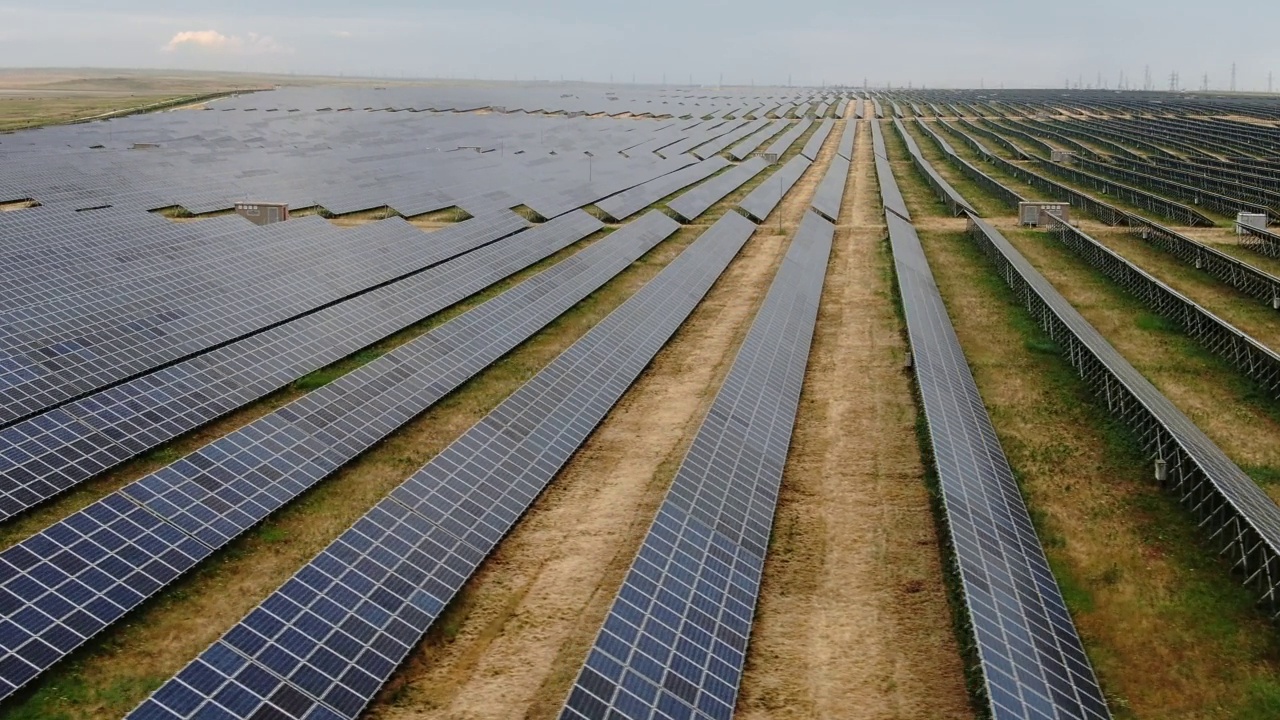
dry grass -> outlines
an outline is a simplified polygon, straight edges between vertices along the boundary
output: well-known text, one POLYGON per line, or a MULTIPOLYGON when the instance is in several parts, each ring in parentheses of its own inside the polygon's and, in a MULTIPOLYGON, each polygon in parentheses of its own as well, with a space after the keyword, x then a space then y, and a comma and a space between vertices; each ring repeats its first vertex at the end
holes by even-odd
MULTIPOLYGON (((922 231, 926 251, 996 430, 1019 480, 1053 568, 1116 716, 1122 718, 1270 718, 1280 711, 1280 648, 1273 630, 1253 607, 1250 596, 1208 547, 1186 513, 1148 479, 1148 464, 1127 432, 1115 426, 962 231, 922 231)), ((1120 299, 1091 286, 1104 283, 1070 257, 1056 256, 1053 242, 1008 231, 1007 235, 1090 319, 1111 314, 1116 321, 1099 328, 1133 359, 1135 347, 1123 347, 1136 313, 1120 299)), ((1156 342, 1136 354, 1177 362, 1186 350, 1156 342)), ((913 214, 937 216, 942 206, 921 203, 910 194, 907 201, 913 214)), ((916 176, 896 167, 903 185, 922 185, 916 176)))

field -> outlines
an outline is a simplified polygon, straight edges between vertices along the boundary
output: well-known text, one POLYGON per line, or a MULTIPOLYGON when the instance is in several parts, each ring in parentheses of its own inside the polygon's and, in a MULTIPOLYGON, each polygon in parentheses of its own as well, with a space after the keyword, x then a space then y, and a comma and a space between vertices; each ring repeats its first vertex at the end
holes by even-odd
POLYGON ((546 718, 558 717, 927 718, 1031 717, 1042 706, 1065 718, 1266 718, 1280 715, 1280 644, 1270 620, 1280 608, 1280 340, 1273 301, 1280 293, 1280 235, 1235 226, 1235 210, 1280 208, 1280 105, 1263 96, 681 87, 382 81, 222 74, 38 70, 0 74, 0 235, 0 305, 10 326, 0 337, 0 713, 11 718, 187 717, 546 718), (1012 197, 1071 203, 1071 221, 1023 227, 1012 197), (258 227, 235 204, 279 201, 294 209, 288 222, 258 227))

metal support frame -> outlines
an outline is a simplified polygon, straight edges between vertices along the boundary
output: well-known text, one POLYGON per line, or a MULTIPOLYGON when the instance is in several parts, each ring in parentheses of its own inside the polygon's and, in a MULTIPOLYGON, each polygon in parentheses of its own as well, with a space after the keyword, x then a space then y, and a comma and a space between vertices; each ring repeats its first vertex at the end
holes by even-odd
POLYGON ((1274 620, 1280 618, 1280 509, 1183 415, 1145 381, 1072 309, 1066 302, 995 229, 968 214, 969 235, 996 266, 998 272, 1028 312, 1062 350, 1066 358, 1114 416, 1134 433, 1151 457, 1166 462, 1164 489, 1180 500, 1257 598, 1257 603, 1274 620))

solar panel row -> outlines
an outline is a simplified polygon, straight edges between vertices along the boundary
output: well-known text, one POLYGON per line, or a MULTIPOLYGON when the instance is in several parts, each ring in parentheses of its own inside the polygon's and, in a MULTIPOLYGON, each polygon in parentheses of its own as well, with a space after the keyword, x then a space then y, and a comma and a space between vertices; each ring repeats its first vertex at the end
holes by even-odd
POLYGON ((923 155, 913 137, 907 132, 900 119, 894 117, 893 122, 897 132, 906 145, 913 162, 918 170, 924 175, 927 182, 941 201, 948 206, 954 216, 959 216, 964 212, 977 213, 970 204, 935 169, 932 165, 923 155))
POLYGON ((287 503, 444 396, 591 293, 675 231, 680 225, 656 210, 545 271, 372 362, 79 511, 0 553, 0 699, 12 692, 163 587, 178 574, 287 503), (151 536, 138 540, 138 530, 119 531, 111 526, 120 514, 132 518, 136 507, 168 534, 142 526, 151 536))
POLYGON ((263 251, 240 255, 234 264, 213 262, 178 271, 164 281, 111 291, 92 291, 56 299, 36 308, 11 311, 4 327, 15 343, 0 350, 0 362, 11 369, 0 375, 0 422, 10 422, 84 394, 250 334, 461 255, 525 225, 506 210, 497 219, 450 228, 424 242, 423 232, 396 218, 371 224, 345 234, 321 220, 280 223, 262 228, 262 237, 289 236, 296 242, 262 244, 263 251))
POLYGON ((803 155, 797 155, 767 178, 739 203, 739 207, 758 223, 763 221, 781 201, 785 195, 808 169, 813 163, 803 155))
POLYGON ((735 190, 743 185, 769 166, 768 162, 758 157, 746 161, 671 200, 666 205, 686 222, 690 222, 735 190))
POLYGON ((790 127, 787 131, 780 136, 767 148, 766 152, 770 154, 774 154, 781 158, 800 137, 812 127, 813 123, 813 119, 803 119, 790 127))
POLYGON ((741 161, 757 150, 762 144, 776 135, 789 125, 789 121, 783 120, 774 120, 730 149, 729 154, 734 160, 741 161))
POLYGON ((858 118, 852 118, 847 120, 841 136, 837 150, 837 155, 852 162, 857 129, 860 124, 858 118))
POLYGON ((835 124, 834 120, 828 119, 820 122, 818 128, 810 137, 801 151, 801 155, 808 158, 812 161, 816 161, 821 149, 834 128, 835 124))
MULTIPOLYGON (((891 211, 885 212, 918 388, 926 419, 950 537, 992 717, 1001 718, 1105 719, 1111 716, 1037 535, 1016 481, 987 414, 912 223, 891 211)), ((882 192, 888 197, 896 182, 891 174, 881 178, 882 192)))
POLYGON ((886 209, 909 221, 910 215, 903 197, 893 177, 892 169, 887 156, 887 152, 880 124, 875 118, 869 121, 872 129, 874 161, 878 180, 881 190, 883 204, 886 209))
POLYGON ((805 216, 762 307, 645 538, 562 710, 561 720, 680 718, 731 719, 742 672, 780 484, 800 395, 834 230, 832 225, 811 212, 805 216))
POLYGON ((852 162, 836 154, 832 159, 827 172, 817 187, 812 202, 812 208, 830 222, 837 223, 842 205, 846 186, 852 162))
POLYGON ((134 720, 170 720, 174 718, 356 717, 477 568, 682 323, 756 228, 737 214, 728 214, 707 231, 652 281, 391 494, 205 652, 152 695, 130 717, 134 720))
POLYGON ((715 156, 744 138, 757 132, 768 125, 770 121, 763 119, 759 119, 750 122, 733 131, 711 141, 696 147, 691 153, 696 157, 703 159, 715 156))
POLYGON ((1110 413, 1133 432, 1156 459, 1167 464, 1163 488, 1185 506, 1227 562, 1243 571, 1244 580, 1274 620, 1280 613, 1280 572, 1275 571, 1280 559, 1280 507, 1193 422, 1119 353, 994 227, 970 215, 970 235, 997 266, 1000 276, 1009 284, 1028 311, 1063 347, 1062 352, 1110 413))
POLYGON ((614 220, 621 221, 667 196, 693 184, 702 181, 731 164, 722 157, 713 157, 667 175, 663 176, 596 203, 598 207, 614 220))
POLYGON ((1073 252, 1151 308, 1154 312, 1170 321, 1212 353, 1217 355, 1274 397, 1280 396, 1280 355, 1251 336, 1206 309, 1079 229, 1063 222, 1054 222, 1050 228, 1055 236, 1073 252))
POLYGON ((563 216, 400 281, 72 403, 0 431, 0 520, 25 510, 122 461, 138 455, 406 327, 575 242, 604 226, 582 210, 563 216))

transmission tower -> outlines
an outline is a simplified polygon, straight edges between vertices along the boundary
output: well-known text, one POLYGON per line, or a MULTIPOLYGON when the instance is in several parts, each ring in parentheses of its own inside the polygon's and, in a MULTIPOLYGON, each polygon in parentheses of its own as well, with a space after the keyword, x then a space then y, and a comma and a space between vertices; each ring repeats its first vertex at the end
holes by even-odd
POLYGON ((1150 67, 1148 64, 1144 69, 1144 83, 1143 87, 1144 91, 1151 91, 1153 88, 1153 82, 1150 67))

